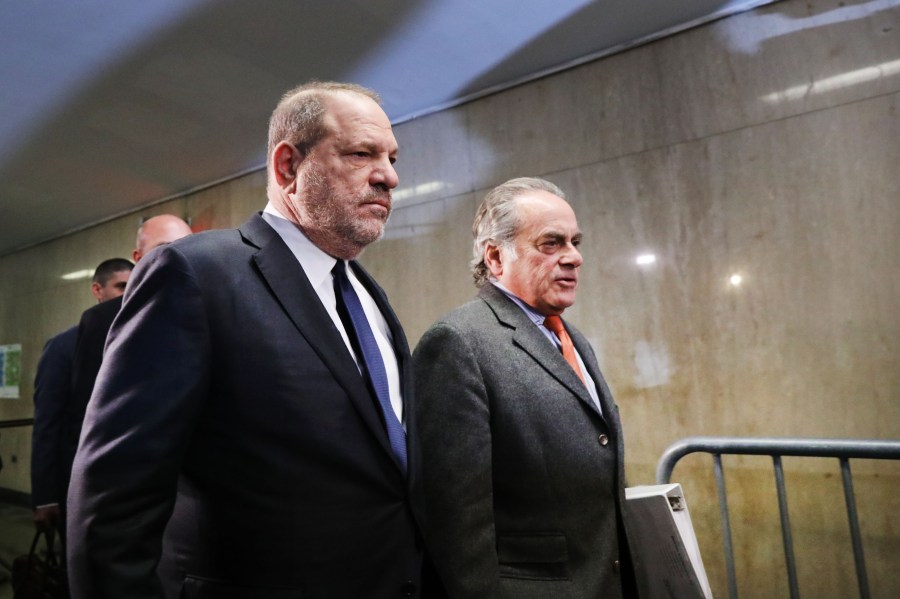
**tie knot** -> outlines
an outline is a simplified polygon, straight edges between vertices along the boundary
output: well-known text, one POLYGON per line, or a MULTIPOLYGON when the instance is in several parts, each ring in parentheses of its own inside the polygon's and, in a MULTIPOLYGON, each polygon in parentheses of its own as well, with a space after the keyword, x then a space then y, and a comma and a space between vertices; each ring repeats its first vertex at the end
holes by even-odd
POLYGON ((564 331, 564 326, 560 317, 556 315, 547 316, 544 322, 544 326, 551 331, 559 335, 561 331, 564 331))
POLYGON ((346 265, 344 260, 338 259, 335 264, 331 271, 334 276, 338 277, 342 276, 346 276, 346 265))

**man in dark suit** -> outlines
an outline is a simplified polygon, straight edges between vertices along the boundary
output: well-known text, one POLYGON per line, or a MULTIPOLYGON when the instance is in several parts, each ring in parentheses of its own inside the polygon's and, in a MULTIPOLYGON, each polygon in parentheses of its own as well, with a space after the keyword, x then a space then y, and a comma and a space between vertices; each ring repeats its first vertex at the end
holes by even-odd
POLYGON ((69 568, 74 598, 379 598, 419 596, 422 556, 418 506, 410 498, 420 470, 414 426, 406 419, 412 396, 409 353, 404 334, 382 290, 354 259, 382 234, 398 179, 393 166, 398 150, 389 121, 371 90, 348 84, 314 82, 287 92, 269 120, 267 207, 236 230, 200 232, 155 251, 139 263, 110 333, 100 374, 89 405, 70 490, 69 568))
MULTIPOLYGON (((35 526, 40 530, 63 529, 62 518, 71 461, 74 456, 74 446, 67 450, 74 425, 70 418, 71 409, 73 364, 78 326, 72 326, 47 341, 37 367, 34 391, 34 423, 32 437, 31 476, 35 526)), ((122 295, 133 267, 132 263, 122 257, 103 261, 96 269, 92 278, 91 292, 100 304, 114 301, 122 295)))
POLYGON ((490 191, 478 210, 473 230, 475 237, 473 270, 480 295, 438 321, 424 335, 414 353, 417 405, 415 420, 421 436, 423 461, 428 465, 422 478, 429 515, 425 541, 450 599, 534 599, 617 598, 630 596, 633 583, 623 522, 623 444, 618 412, 586 338, 558 317, 574 302, 582 258, 578 248, 582 236, 574 213, 557 186, 538 178, 514 179, 490 191))

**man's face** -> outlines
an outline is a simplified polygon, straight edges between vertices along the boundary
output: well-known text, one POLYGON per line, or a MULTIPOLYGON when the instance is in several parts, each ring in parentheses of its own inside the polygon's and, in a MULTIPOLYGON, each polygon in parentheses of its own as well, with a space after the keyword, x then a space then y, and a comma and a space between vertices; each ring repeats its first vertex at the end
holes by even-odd
POLYGON ((110 276, 105 285, 101 285, 96 282, 92 283, 92 291, 98 302, 102 302, 119 297, 124 294, 126 284, 131 274, 130 270, 116 271, 110 276))
POLYGON ((521 227, 514 240, 515 257, 505 248, 499 248, 499 264, 492 268, 493 274, 503 286, 544 315, 558 315, 575 302, 579 270, 582 263, 582 257, 578 249, 582 237, 573 210, 564 200, 546 191, 536 190, 523 194, 516 200, 520 211, 521 227))
POLYGON ((380 238, 391 210, 391 190, 400 183, 393 165, 397 155, 397 145, 388 119, 379 106, 369 98, 352 94, 335 94, 327 99, 328 111, 324 118, 329 133, 311 149, 298 168, 297 193, 289 195, 290 207, 306 235, 322 249, 335 257, 348 259, 356 257, 364 247, 380 238))

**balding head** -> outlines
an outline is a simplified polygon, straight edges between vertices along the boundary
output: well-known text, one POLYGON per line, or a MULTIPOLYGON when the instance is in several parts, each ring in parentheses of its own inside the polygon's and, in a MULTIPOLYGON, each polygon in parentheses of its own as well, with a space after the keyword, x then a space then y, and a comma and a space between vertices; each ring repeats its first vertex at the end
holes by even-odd
POLYGON ((144 222, 138 230, 135 248, 132 255, 134 262, 138 262, 147 253, 156 247, 170 243, 192 233, 189 225, 179 217, 168 214, 163 214, 151 218, 144 222))

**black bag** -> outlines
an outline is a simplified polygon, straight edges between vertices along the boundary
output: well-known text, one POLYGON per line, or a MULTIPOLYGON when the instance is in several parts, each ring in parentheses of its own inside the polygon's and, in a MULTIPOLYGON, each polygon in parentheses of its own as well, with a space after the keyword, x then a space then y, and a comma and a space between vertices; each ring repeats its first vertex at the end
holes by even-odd
POLYGON ((29 554, 20 556, 14 559, 12 573, 13 599, 70 599, 66 571, 64 565, 64 551, 60 542, 60 555, 54 551, 54 531, 36 531, 29 554), (46 538, 46 552, 43 558, 37 548, 41 537, 46 538))

